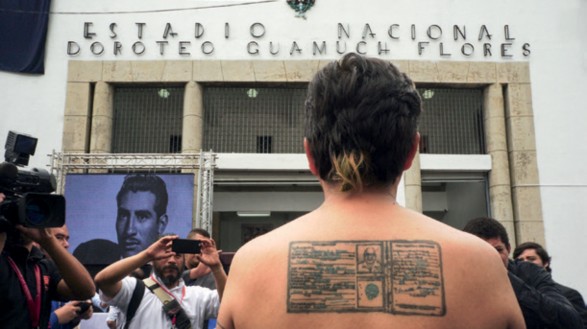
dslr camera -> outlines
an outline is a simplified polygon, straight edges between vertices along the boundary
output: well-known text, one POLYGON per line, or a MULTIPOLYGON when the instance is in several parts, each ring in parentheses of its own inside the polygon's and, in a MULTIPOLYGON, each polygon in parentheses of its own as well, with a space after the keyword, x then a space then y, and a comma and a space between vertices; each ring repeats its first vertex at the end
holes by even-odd
POLYGON ((34 154, 38 139, 28 135, 9 131, 5 146, 5 162, 0 164, 0 193, 5 194, 5 200, 0 203, 0 232, 9 232, 14 231, 15 225, 19 224, 28 227, 36 228, 59 227, 65 225, 65 198, 60 195, 50 194, 56 190, 56 178, 46 170, 35 168, 28 170, 20 168, 28 165, 30 156, 34 154))

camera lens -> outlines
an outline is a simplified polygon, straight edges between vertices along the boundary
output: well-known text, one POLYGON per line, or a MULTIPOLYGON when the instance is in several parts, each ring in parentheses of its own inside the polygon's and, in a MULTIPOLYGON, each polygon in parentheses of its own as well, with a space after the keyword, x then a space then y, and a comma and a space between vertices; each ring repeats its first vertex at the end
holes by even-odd
POLYGON ((37 198, 30 198, 27 203, 25 213, 28 226, 33 227, 47 227, 43 225, 47 222, 47 221, 51 214, 51 210, 45 200, 37 198))
POLYGON ((40 193, 27 193, 19 201, 19 219, 20 223, 27 227, 45 228, 48 227, 60 227, 64 225, 65 221, 65 198, 60 195, 51 195, 40 193))

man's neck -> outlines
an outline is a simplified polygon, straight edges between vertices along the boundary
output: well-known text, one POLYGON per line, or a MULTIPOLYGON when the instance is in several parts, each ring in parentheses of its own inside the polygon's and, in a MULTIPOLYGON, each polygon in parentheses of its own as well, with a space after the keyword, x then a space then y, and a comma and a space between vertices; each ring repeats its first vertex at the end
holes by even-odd
POLYGON ((344 192, 340 191, 340 184, 332 184, 321 180, 321 184, 324 192, 325 201, 331 201, 338 202, 336 201, 348 202, 352 200, 360 201, 362 199, 378 200, 387 203, 397 203, 396 197, 400 180, 398 178, 394 183, 388 186, 372 187, 371 188, 367 187, 361 191, 349 192, 344 192))

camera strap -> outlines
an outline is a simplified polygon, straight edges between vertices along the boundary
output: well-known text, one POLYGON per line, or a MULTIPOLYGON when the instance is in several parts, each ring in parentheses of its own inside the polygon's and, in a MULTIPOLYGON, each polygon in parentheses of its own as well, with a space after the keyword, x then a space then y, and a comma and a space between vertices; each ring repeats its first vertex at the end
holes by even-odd
MULTIPOLYGON (((151 276, 143 280, 145 286, 163 303, 163 310, 170 319, 172 323, 172 328, 183 329, 191 329, 191 323, 187 315, 181 306, 180 302, 175 299, 172 293, 163 286, 151 275, 151 276)), ((185 285, 182 291, 182 302, 185 295, 185 285)))
POLYGON ((36 281, 36 295, 33 301, 31 293, 27 284, 20 270, 16 264, 9 255, 7 258, 10 264, 17 276, 19 280, 24 294, 27 302, 27 305, 31 319, 32 324, 32 328, 39 328, 41 305, 41 275, 39 265, 35 264, 34 268, 36 281))

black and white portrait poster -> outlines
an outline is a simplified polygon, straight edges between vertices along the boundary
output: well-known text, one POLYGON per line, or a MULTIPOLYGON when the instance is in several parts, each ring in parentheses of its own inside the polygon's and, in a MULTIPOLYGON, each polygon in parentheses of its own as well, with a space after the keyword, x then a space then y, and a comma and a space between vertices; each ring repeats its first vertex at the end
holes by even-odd
POLYGON ((174 233, 184 238, 192 227, 192 218, 194 187, 194 174, 155 174, 133 173, 131 174, 70 174, 66 176, 65 194, 66 200, 66 221, 70 234, 70 250, 84 265, 106 265, 121 258, 133 255, 143 250, 155 241, 163 234, 174 233))

